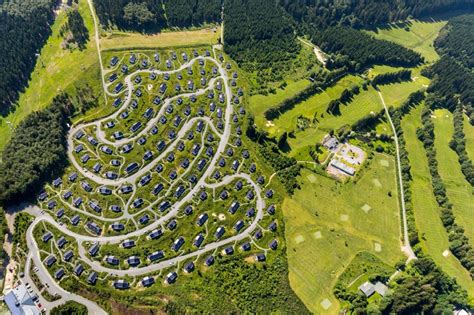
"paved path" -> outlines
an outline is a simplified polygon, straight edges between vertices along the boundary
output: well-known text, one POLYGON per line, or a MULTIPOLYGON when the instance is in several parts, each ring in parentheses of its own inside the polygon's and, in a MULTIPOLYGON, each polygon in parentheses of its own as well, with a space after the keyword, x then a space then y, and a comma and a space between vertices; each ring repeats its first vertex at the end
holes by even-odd
POLYGON ((403 237, 404 241, 403 243, 402 250, 406 255, 408 257, 407 262, 417 258, 410 244, 409 240, 406 213, 405 198, 404 194, 403 181, 401 169, 401 162, 400 157, 399 142, 397 133, 389 112, 388 108, 385 102, 381 92, 377 89, 378 94, 384 107, 387 116, 394 136, 394 140, 396 149, 396 156, 398 177, 400 196, 400 200, 402 209, 403 233, 403 237))
MULTIPOLYGON (((194 187, 180 200, 173 204, 169 212, 149 225, 126 234, 113 236, 92 236, 75 233, 57 222, 53 217, 36 206, 27 206, 26 211, 35 217, 27 232, 27 243, 29 250, 25 278, 31 281, 29 270, 32 262, 38 268, 37 275, 42 283, 47 284, 49 292, 58 294, 62 297, 54 302, 48 302, 41 297, 41 302, 50 309, 69 300, 73 300, 87 306, 89 314, 101 314, 105 313, 98 305, 78 295, 66 291, 57 284, 41 261, 40 252, 32 232, 38 223, 47 222, 63 233, 77 240, 80 258, 94 270, 100 272, 106 272, 118 276, 139 276, 152 272, 156 272, 183 261, 217 249, 225 245, 237 242, 249 236, 257 227, 264 214, 265 205, 260 187, 246 174, 236 174, 224 177, 220 182, 213 184, 206 183, 206 178, 210 177, 214 171, 218 160, 228 144, 231 135, 232 93, 228 83, 229 79, 227 73, 220 63, 212 57, 197 57, 184 64, 180 68, 170 71, 148 70, 138 70, 125 77, 126 95, 124 103, 114 114, 95 121, 74 126, 70 130, 68 136, 68 156, 75 168, 86 178, 100 185, 108 185, 117 187, 125 183, 130 183, 134 185, 139 178, 149 171, 168 153, 174 150, 179 139, 184 137, 198 120, 204 121, 208 127, 213 130, 219 138, 219 143, 215 153, 208 166, 194 187), (225 123, 223 132, 217 130, 209 117, 195 117, 188 120, 179 131, 174 141, 158 156, 151 162, 132 175, 114 180, 104 178, 86 170, 77 162, 73 153, 73 140, 75 133, 79 130, 89 126, 95 126, 97 131, 95 135, 99 142, 104 143, 117 149, 124 144, 135 140, 150 130, 152 126, 159 118, 165 109, 177 96, 166 99, 155 117, 147 123, 146 127, 137 135, 117 141, 107 140, 101 128, 104 121, 115 118, 131 103, 134 87, 132 78, 139 73, 153 73, 160 74, 178 72, 191 65, 199 59, 204 59, 215 64, 218 68, 219 76, 210 80, 208 86, 193 93, 184 93, 178 96, 185 97, 189 97, 193 94, 200 95, 213 88, 218 79, 222 80, 226 96, 225 123), (215 188, 227 185, 237 179, 243 179, 255 190, 256 198, 256 215, 251 224, 242 232, 231 237, 207 244, 198 250, 143 267, 124 270, 111 269, 101 265, 100 262, 90 260, 83 245, 84 242, 94 242, 116 244, 126 239, 142 235, 162 225, 177 215, 178 211, 182 206, 191 201, 202 188, 215 188)), ((124 218, 131 218, 137 214, 132 215, 125 211, 121 218, 106 219, 68 205, 74 210, 103 221, 117 221, 124 218)), ((96 41, 99 46, 97 21, 93 13, 96 30, 96 41)), ((107 91, 107 86, 102 75, 103 86, 109 96, 117 96, 107 91)), ((149 209, 155 205, 161 199, 157 199, 142 211, 149 209)), ((100 62, 103 74, 102 60, 99 53, 100 62)), ((92 10, 92 3, 88 0, 92 10)))

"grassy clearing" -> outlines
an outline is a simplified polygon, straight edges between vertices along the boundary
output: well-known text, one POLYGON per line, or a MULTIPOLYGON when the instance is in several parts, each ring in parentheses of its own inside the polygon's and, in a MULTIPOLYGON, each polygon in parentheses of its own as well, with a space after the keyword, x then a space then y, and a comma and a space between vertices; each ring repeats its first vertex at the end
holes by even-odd
POLYGON ((464 130, 466 141, 466 150, 468 155, 472 162, 473 160, 474 162, 474 126, 471 125, 467 116, 464 115, 464 130))
POLYGON ((421 127, 421 113, 422 105, 414 109, 402 121, 408 155, 410 161, 413 178, 412 190, 413 206, 415 210, 415 219, 421 239, 421 245, 426 253, 430 255, 438 265, 449 275, 456 278, 459 283, 473 295, 474 289, 474 284, 470 278, 469 274, 462 266, 456 258, 451 254, 446 257, 442 255, 449 247, 447 234, 439 217, 439 209, 434 196, 431 185, 431 181, 426 154, 422 144, 417 138, 416 133, 416 129, 421 127))
POLYGON ((367 76, 369 79, 373 79, 376 76, 380 74, 383 74, 391 72, 397 72, 404 69, 405 68, 399 67, 395 67, 384 65, 376 65, 367 70, 367 76))
POLYGON ((250 112, 254 115, 256 124, 259 126, 264 126, 266 122, 264 115, 264 112, 268 109, 277 105, 283 100, 291 97, 295 95, 305 89, 310 83, 310 81, 305 79, 294 81, 289 81, 287 86, 283 89, 277 89, 275 94, 261 95, 254 95, 249 98, 249 105, 248 105, 250 112))
POLYGON ((472 188, 465 178, 461 171, 456 152, 449 147, 449 143, 452 138, 454 131, 452 114, 447 110, 436 110, 433 120, 435 127, 435 146, 437 154, 438 168, 441 177, 446 186, 448 196, 453 206, 453 211, 456 217, 457 222, 465 228, 466 235, 472 240, 474 240, 474 215, 474 196, 472 192, 472 188))
POLYGON ((293 197, 284 199, 283 208, 285 219, 285 230, 288 247, 289 274, 291 286, 311 311, 318 314, 325 313, 337 314, 339 310, 339 303, 332 293, 332 289, 339 277, 357 254, 363 250, 379 257, 385 264, 394 265, 401 257, 399 237, 399 216, 393 157, 377 153, 369 166, 362 174, 358 182, 342 185, 329 178, 315 174, 304 169, 299 180, 302 189, 296 191, 293 197), (332 304, 326 311, 321 304, 326 299, 332 304), (382 161, 389 161, 389 167, 382 166, 382 161))
POLYGON ((374 88, 369 85, 368 90, 361 90, 360 94, 354 97, 352 101, 346 105, 340 105, 341 115, 331 115, 326 112, 327 105, 330 100, 338 97, 344 88, 350 86, 350 83, 359 83, 361 79, 357 77, 352 81, 344 82, 328 89, 324 93, 317 95, 302 103, 273 122, 279 128, 273 127, 269 129, 274 131, 277 136, 284 131, 295 131, 294 138, 289 137, 288 142, 291 148, 290 156, 297 156, 301 155, 301 151, 307 151, 309 146, 313 146, 318 142, 331 130, 336 130, 344 126, 353 124, 363 117, 373 112, 379 112, 383 107, 377 94, 374 88), (300 116, 306 117, 312 122, 309 128, 301 131, 297 130, 297 121, 300 116))
POLYGON ((447 21, 425 22, 415 20, 411 20, 406 23, 407 31, 404 26, 391 25, 384 29, 378 29, 376 32, 367 32, 379 39, 382 39, 394 42, 418 52, 429 62, 436 61, 439 57, 434 48, 433 43, 442 27, 444 27, 447 21))
MULTIPOLYGON (((258 125, 259 127, 264 129, 271 135, 278 135, 286 131, 290 131, 296 128, 296 119, 301 115, 312 120, 317 112, 318 115, 326 112, 327 105, 331 100, 339 97, 343 90, 354 85, 360 85, 364 81, 360 77, 349 75, 339 80, 335 85, 299 104, 272 122, 272 124, 258 125)), ((341 108, 341 113, 343 109, 341 108)))
POLYGON ((384 98, 387 105, 390 106, 398 107, 405 102, 410 94, 417 91, 421 89, 425 89, 430 85, 430 80, 419 73, 423 67, 412 68, 412 81, 403 82, 399 83, 379 86, 380 91, 383 93, 384 98))
POLYGON ((32 74, 26 90, 20 96, 16 110, 6 117, 0 117, 0 151, 10 139, 12 132, 11 126, 15 127, 30 113, 41 109, 48 105, 54 97, 61 91, 65 90, 75 81, 81 76, 87 75, 87 73, 94 72, 98 64, 98 58, 94 40, 92 38, 94 31, 92 18, 86 1, 81 1, 79 5, 79 10, 84 19, 85 24, 89 31, 90 39, 85 49, 81 51, 77 49, 73 51, 65 50, 61 48, 62 39, 59 35, 60 28, 67 20, 66 12, 61 12, 57 17, 52 27, 52 34, 40 52, 41 56, 38 61, 32 74))
POLYGON ((139 48, 157 48, 183 46, 196 46, 210 44, 217 44, 220 33, 220 26, 213 28, 207 28, 195 30, 162 32, 157 34, 144 34, 136 32, 130 32, 114 31, 105 33, 101 39, 101 47, 103 50, 112 49, 139 48))
POLYGON ((394 267, 386 264, 379 258, 372 254, 368 252, 359 252, 354 258, 339 278, 339 282, 345 287, 349 288, 352 292, 356 292, 359 286, 370 279, 370 277, 382 274, 386 274, 390 275, 396 271, 394 267))

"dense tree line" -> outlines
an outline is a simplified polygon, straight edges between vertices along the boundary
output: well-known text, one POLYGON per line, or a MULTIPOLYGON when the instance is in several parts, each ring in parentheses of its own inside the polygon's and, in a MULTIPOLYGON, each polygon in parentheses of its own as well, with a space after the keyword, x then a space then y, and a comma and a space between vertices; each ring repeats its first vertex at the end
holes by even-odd
POLYGON ((161 0, 141 0, 137 1, 125 0, 94 0, 94 4, 96 12, 101 24, 105 26, 110 26, 115 25, 120 28, 141 30, 145 29, 154 30, 164 27, 166 23, 162 2, 161 0))
POLYGON ((468 70, 451 57, 444 56, 432 66, 424 71, 423 74, 433 79, 427 91, 430 93, 430 106, 433 107, 446 108, 453 112, 459 102, 464 105, 468 105, 472 106, 474 103, 474 73, 468 70))
POLYGON ((167 21, 169 26, 187 27, 193 25, 199 25, 208 22, 220 22, 222 2, 221 0, 163 0, 164 5, 166 12, 167 21))
POLYGON ((468 182, 474 187, 474 167, 466 151, 466 142, 464 130, 464 122, 463 117, 462 106, 459 104, 453 114, 453 118, 454 130, 453 137, 449 144, 451 148, 457 153, 461 170, 465 177, 468 182))
POLYGON ((294 158, 290 158, 282 154, 276 144, 270 141, 268 141, 263 144, 259 145, 259 152, 262 157, 277 173, 278 178, 282 183, 286 190, 289 194, 293 194, 295 188, 300 188, 296 177, 300 175, 301 165, 298 165, 296 160, 294 158))
POLYGON ((441 54, 445 54, 461 62, 466 67, 472 69, 474 66, 474 36, 473 32, 474 26, 474 15, 466 15, 455 17, 449 20, 448 24, 443 28, 435 42, 435 46, 441 54))
POLYGON ((84 315, 88 314, 87 309, 85 306, 74 301, 68 301, 64 304, 60 305, 56 307, 51 310, 51 315, 84 315))
POLYGON ((380 311, 384 314, 449 314, 453 312, 453 309, 468 308, 468 301, 467 292, 458 284, 454 278, 451 278, 438 267, 430 257, 421 257, 415 260, 408 270, 399 277, 395 278, 394 284, 390 285, 393 287, 393 293, 384 297, 382 301, 380 311))
POLYGON ((318 29, 314 29, 311 37, 312 41, 320 47, 325 52, 334 54, 336 56, 329 60, 328 67, 336 67, 347 66, 350 70, 358 72, 366 67, 376 64, 384 64, 392 66, 413 67, 423 62, 423 57, 418 53, 406 48, 392 42, 377 39, 370 35, 361 31, 347 27, 336 26, 322 30, 318 29))
MULTIPOLYGON (((411 166, 406 147, 406 143, 403 130, 401 126, 401 119, 410 112, 413 107, 421 103, 425 99, 425 95, 423 91, 418 91, 411 94, 405 102, 397 109, 390 108, 390 113, 395 129, 398 138, 400 159, 400 165, 402 177, 404 197, 409 241, 412 247, 419 243, 419 237, 416 225, 412 200, 412 192, 411 188, 412 182, 411 166)), ((415 252, 420 250, 415 248, 415 252)))
POLYGON ((383 85, 395 83, 399 83, 405 81, 410 81, 411 79, 411 70, 405 69, 395 72, 391 72, 379 74, 375 76, 372 80, 372 84, 375 86, 379 85, 383 85))
POLYGON ((333 115, 339 115, 341 114, 340 109, 340 105, 346 105, 350 102, 352 101, 354 96, 359 94, 360 90, 359 86, 353 86, 352 88, 348 89, 344 89, 339 98, 330 101, 327 107, 326 112, 333 115))
POLYGON ((220 17, 222 4, 222 0, 94 0, 96 11, 102 25, 109 26, 115 25, 120 28, 142 31, 157 31, 164 27, 187 27, 220 21, 220 17))
POLYGON ((45 182, 60 174, 67 160, 66 151, 67 118, 72 108, 71 100, 67 95, 61 94, 53 99, 52 104, 44 110, 32 113, 23 120, 14 131, 11 139, 4 149, 0 166, 0 204, 6 204, 19 201, 35 195, 42 187, 45 182))
MULTIPOLYGON (((438 267, 431 258, 422 256, 411 264, 407 269, 403 271, 389 284, 392 290, 390 294, 385 295, 378 303, 370 306, 366 296, 359 292, 351 292, 344 286, 339 283, 334 290, 335 295, 339 298, 350 302, 349 310, 351 314, 449 314, 453 312, 453 309, 463 308, 467 308, 468 304, 468 299, 467 292, 458 284, 454 278, 451 278, 438 267)), ((389 277, 383 274, 374 276, 375 280, 385 280, 389 277)))
POLYGON ((327 0, 329 1, 313 0, 280 0, 280 2, 286 10, 299 22, 303 22, 314 25, 319 28, 324 28, 328 26, 342 25, 359 28, 360 27, 369 27, 381 24, 405 20, 409 17, 423 17, 435 14, 459 9, 472 11, 474 8, 472 1, 466 0, 427 0, 423 1, 415 0, 405 0, 401 1, 393 0, 381 0, 377 1, 369 0, 347 1, 327 0))
POLYGON ((224 30, 224 50, 245 69, 250 72, 268 68, 277 69, 280 63, 294 58, 299 50, 299 46, 296 41, 296 37, 292 27, 290 17, 286 15, 284 11, 275 1, 259 0, 226 0, 224 4, 225 9, 224 14, 225 25, 224 30))
POLYGON ((76 8, 67 11, 67 22, 63 26, 60 31, 60 36, 65 36, 67 41, 75 42, 80 49, 85 48, 85 45, 89 39, 89 34, 88 30, 85 25, 82 17, 76 8), (66 36, 65 34, 70 34, 70 36, 66 36))
MULTIPOLYGON (((87 286, 87 292, 82 284, 69 278, 62 280, 63 285, 67 282, 69 291, 77 292, 94 297, 109 314, 138 314, 155 314, 187 314, 191 313, 206 314, 265 314, 270 313, 297 314, 305 315, 310 313, 291 288, 288 279, 288 267, 284 248, 279 255, 273 255, 268 263, 243 263, 241 255, 229 256, 216 255, 216 262, 212 268, 213 272, 202 272, 198 268, 190 281, 179 281, 171 286, 153 286, 153 289, 144 290, 137 294, 131 294, 127 291, 119 292, 110 286, 87 286), (170 299, 157 299, 157 296, 165 296, 170 299)), ((280 226, 283 230, 283 221, 280 226)))
POLYGON ((328 73, 323 76, 319 77, 314 77, 312 83, 306 88, 292 97, 285 99, 277 105, 265 111, 264 115, 267 120, 272 120, 277 118, 286 112, 290 110, 300 103, 321 92, 328 87, 334 84, 342 77, 347 73, 347 68, 341 68, 328 73))
POLYGON ((359 132, 366 132, 372 130, 376 127, 377 123, 378 125, 382 119, 384 119, 385 114, 385 109, 383 109, 376 113, 371 113, 363 117, 351 125, 351 129, 354 131, 359 132))
POLYGON ((5 113, 11 109, 11 104, 17 100, 19 94, 26 86, 37 59, 36 55, 44 44, 51 33, 50 26, 54 19, 53 8, 56 0, 13 0, 0 4, 0 24, 1 28, 0 35, 0 75, 2 79, 0 81, 0 113, 5 113))
POLYGON ((431 175, 431 181, 434 194, 437 202, 440 208, 440 216, 443 224, 448 234, 448 238, 450 246, 450 250, 466 269, 474 280, 474 250, 470 244, 468 238, 464 233, 464 228, 455 222, 455 216, 452 210, 452 206, 446 192, 446 188, 438 171, 438 164, 436 158, 436 150, 434 144, 435 135, 434 130, 434 125, 431 119, 431 110, 428 106, 424 106, 422 113, 422 127, 417 130, 417 135, 419 139, 423 144, 425 148, 431 175))

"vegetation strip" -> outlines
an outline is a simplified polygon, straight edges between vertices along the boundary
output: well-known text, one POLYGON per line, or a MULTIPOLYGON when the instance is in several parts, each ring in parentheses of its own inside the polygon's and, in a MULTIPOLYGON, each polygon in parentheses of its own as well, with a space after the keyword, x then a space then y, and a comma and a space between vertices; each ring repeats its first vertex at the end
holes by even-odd
POLYGON ((467 269, 474 280, 474 250, 470 244, 468 238, 464 233, 464 228, 455 222, 455 218, 451 204, 446 193, 446 188, 438 172, 438 164, 436 158, 436 151, 434 145, 434 125, 431 119, 431 111, 429 107, 425 106, 422 112, 422 128, 417 130, 417 136, 423 143, 429 163, 433 189, 437 202, 441 209, 440 215, 444 226, 449 234, 450 250, 459 260, 464 267, 467 269))

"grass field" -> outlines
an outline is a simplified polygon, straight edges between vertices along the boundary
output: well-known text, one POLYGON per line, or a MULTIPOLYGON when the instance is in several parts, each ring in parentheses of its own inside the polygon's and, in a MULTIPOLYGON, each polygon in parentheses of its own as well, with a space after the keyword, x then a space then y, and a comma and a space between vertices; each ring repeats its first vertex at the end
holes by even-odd
POLYGON ((364 251, 374 254, 390 265, 394 265, 402 256, 400 249, 399 215, 395 177, 395 167, 393 158, 386 155, 376 154, 368 169, 364 170, 359 181, 342 185, 331 179, 303 170, 299 179, 302 189, 296 191, 293 197, 284 199, 283 208, 285 219, 285 231, 288 247, 289 275, 292 288, 312 312, 318 314, 326 313, 337 314, 339 310, 339 303, 331 292, 338 278, 359 252, 364 251))
POLYGON ((406 23, 409 31, 405 30, 405 26, 400 27, 395 25, 382 29, 379 29, 375 32, 368 32, 377 38, 392 41, 420 53, 424 57, 426 61, 431 62, 437 60, 439 57, 434 48, 433 43, 442 27, 447 23, 445 21, 427 22, 412 20, 406 23))
MULTIPOLYGON (((356 85, 360 85, 364 81, 360 77, 349 75, 340 80, 333 86, 327 89, 323 92, 312 97, 305 101, 298 104, 292 109, 288 111, 271 123, 273 124, 258 125, 259 127, 264 129, 271 135, 278 135, 286 131, 295 130, 297 117, 301 115, 312 120, 316 113, 319 119, 321 114, 326 115, 327 104, 333 99, 338 98, 344 89, 356 85)), ((344 110, 343 105, 340 111, 344 110)))
MULTIPOLYGON (((421 89, 425 89, 430 85, 430 80, 420 74, 422 66, 416 68, 412 68, 412 81, 403 82, 395 84, 383 85, 379 86, 380 91, 382 92, 387 106, 391 106, 398 107, 405 102, 410 94, 417 91, 421 89)), ((378 66, 374 68, 378 69, 378 66)))
POLYGON ((265 126, 266 122, 264 115, 264 112, 268 109, 277 105, 285 99, 289 98, 295 95, 306 88, 310 84, 310 80, 302 79, 297 81, 289 81, 287 86, 283 89, 277 89, 275 94, 261 95, 260 94, 254 95, 249 98, 249 103, 248 107, 250 112, 254 115, 257 126, 265 126))
POLYGON ((464 130, 466 141, 466 150, 468 155, 472 162, 473 160, 474 162, 474 126, 471 125, 467 116, 465 114, 464 116, 464 130))
POLYGON ((442 255, 449 247, 448 238, 439 216, 439 210, 431 186, 431 181, 426 154, 422 144, 417 138, 415 130, 421 126, 421 105, 416 108, 412 109, 411 113, 402 120, 402 126, 404 133, 413 179, 412 190, 413 206, 415 210, 415 219, 421 239, 421 244, 425 252, 431 256, 437 264, 449 275, 456 278, 460 285, 461 285, 471 293, 471 298, 474 294, 474 283, 470 278, 469 274, 452 254, 445 256, 442 255))
POLYGON ((219 27, 194 30, 180 31, 172 31, 155 34, 145 34, 134 32, 124 32, 118 31, 106 32, 101 38, 101 47, 103 50, 112 49, 137 48, 160 48, 165 47, 188 46, 210 45, 218 43, 218 39, 220 35, 220 25, 219 27))
POLYGON ((433 120, 435 127, 435 146, 437 154, 438 167, 441 178, 446 186, 448 198, 453 205, 453 211, 457 221, 461 226, 465 227, 465 233, 470 239, 474 241, 474 198, 472 186, 466 180, 461 170, 458 160, 458 155, 448 146, 454 132, 452 113, 447 110, 436 110, 433 120))
MULTIPOLYGON (((0 117, 0 149, 1 151, 10 138, 12 131, 11 126, 15 127, 29 114, 34 111, 39 110, 48 105, 51 101, 60 91, 65 90, 76 80, 82 75, 92 71, 98 64, 98 58, 94 40, 89 40, 85 49, 81 51, 76 49, 72 51, 62 49, 61 46, 62 39, 59 35, 60 28, 67 20, 66 12, 61 12, 57 17, 52 27, 52 34, 41 51, 41 55, 31 75, 31 79, 24 93, 21 94, 17 105, 15 111, 5 117, 0 117)), ((89 31, 89 35, 92 39, 94 29, 91 15, 86 1, 80 1, 79 9, 89 31)))
POLYGON ((343 89, 349 87, 354 84, 360 84, 362 79, 358 77, 349 76, 341 81, 335 86, 328 89, 324 92, 314 96, 306 101, 299 104, 293 109, 289 111, 272 122, 275 126, 270 126, 265 129, 273 136, 277 136, 285 131, 289 132, 294 131, 295 138, 288 137, 288 142, 291 148, 290 156, 297 156, 309 146, 313 146, 318 142, 331 130, 336 130, 344 126, 352 124, 372 112, 379 112, 383 107, 377 93, 373 87, 369 86, 368 90, 362 90, 349 104, 340 106, 341 115, 331 115, 326 112, 327 106, 330 100, 339 97, 343 89), (297 121, 301 115, 313 122, 309 127, 301 131, 297 129, 297 121))

